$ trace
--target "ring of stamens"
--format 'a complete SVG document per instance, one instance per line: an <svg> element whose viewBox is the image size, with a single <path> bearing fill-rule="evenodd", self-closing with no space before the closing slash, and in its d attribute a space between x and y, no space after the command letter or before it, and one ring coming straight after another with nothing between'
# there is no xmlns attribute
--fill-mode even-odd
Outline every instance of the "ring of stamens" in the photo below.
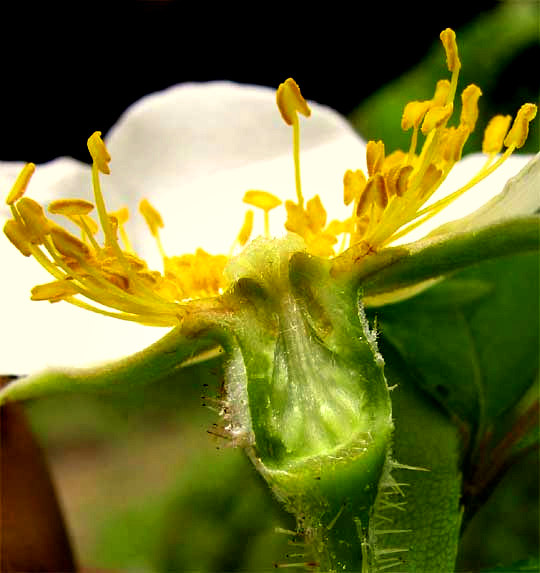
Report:
<svg viewBox="0 0 540 573"><path fill-rule="evenodd" d="M431 100L409 102L403 110L401 129L412 131L408 152L396 151L387 156L383 141L369 141L366 148L367 177L361 169L346 171L343 180L343 201L352 211L347 219L327 222L327 213L318 194L306 201L302 191L300 176L300 126L298 114L309 117L311 111L297 84L290 78L278 87L276 101L284 121L293 128L293 154L296 201L285 200L286 219L285 229L302 237L309 252L317 256L332 257L350 247L355 246L355 260L385 247L421 225L498 168L527 138L529 125L538 111L534 104L526 103L520 108L512 125L510 116L494 116L485 129L482 151L487 156L484 164L468 183L439 201L424 206L461 158L462 150L477 121L480 89L472 83L463 90L459 125L449 128L461 65L454 32L447 28L440 35L445 51L450 80L439 80ZM110 174L110 156L98 131L88 139L88 148L93 159L92 176L94 203L81 199L60 199L50 202L49 214L66 218L80 230L81 238L76 237L47 216L39 204L24 195L36 166L30 162L23 168L6 199L14 217L5 223L4 231L8 238L24 256L33 256L56 280L32 288L32 300L64 301L101 314L155 326L173 326L182 320L189 299L219 295L225 287L224 268L238 247L243 248L253 233L254 212L250 208L228 255L210 255L200 248L193 254L169 257L165 252L159 233L164 224L160 214L145 198L140 202L140 209L163 260L163 272L149 270L146 263L136 255L126 230L129 214L127 208L107 213L100 182L100 174ZM244 202L263 211L265 236L270 237L269 212L281 205L281 199L266 191L250 190L245 193ZM99 226L90 215L95 208L99 221ZM421 149L417 151L420 136L425 137ZM101 227L103 245L96 238Z"/></svg>

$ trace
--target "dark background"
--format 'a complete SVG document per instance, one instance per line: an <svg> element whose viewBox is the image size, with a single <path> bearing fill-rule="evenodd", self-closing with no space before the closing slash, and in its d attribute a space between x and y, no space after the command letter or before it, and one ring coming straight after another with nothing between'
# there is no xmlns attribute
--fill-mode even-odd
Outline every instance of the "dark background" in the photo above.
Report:
<svg viewBox="0 0 540 573"><path fill-rule="evenodd" d="M459 28L482 13L496 8L499 2L481 1L442 3L387 2L323 3L323 8L316 8L314 3L254 2L244 5L229 3L195 5L191 3L155 0L120 2L73 2L69 4L21 2L3 5L0 52L3 86L1 98L3 136L0 140L0 159L43 162L61 155L69 155L87 161L86 138L96 129L106 132L127 106L146 94L180 82L225 79L246 83L276 86L288 76L296 78L307 98L327 104L346 114L370 94L420 61L445 27Z"/></svg>

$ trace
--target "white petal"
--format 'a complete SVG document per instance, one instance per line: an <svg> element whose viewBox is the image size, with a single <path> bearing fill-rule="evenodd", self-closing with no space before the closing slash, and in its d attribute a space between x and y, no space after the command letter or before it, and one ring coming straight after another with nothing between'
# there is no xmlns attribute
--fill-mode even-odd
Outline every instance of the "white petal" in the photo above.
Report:
<svg viewBox="0 0 540 573"><path fill-rule="evenodd" d="M102 176L102 184L110 210L127 203L135 215L139 200L146 196L162 211L166 224L163 240L170 254L182 254L200 246L211 252L227 252L242 222L244 207L241 200L245 191L251 188L266 189L284 198L295 199L291 128L284 124L275 105L275 93L272 89L218 83L180 85L144 98L127 110L106 138L112 157L110 177ZM2 321L0 372L24 374L52 365L83 366L127 355L145 347L163 335L166 329L145 327L104 317L75 308L64 302L55 304L29 301L30 287L52 279L35 261L22 257L3 236L0 240L0 255L8 276L4 281L0 306ZM342 175L347 168L358 168L363 161L365 146L346 121L331 109L311 103L313 112L310 120L301 119L301 161L305 199L320 194L332 217L342 216L339 207L342 203ZM60 197L91 197L90 166L69 158L60 158L38 167L27 193L41 203ZM156 253L142 220L136 216L132 225L133 241L143 256ZM0 163L0 186L7 194L21 167L21 163ZM272 217L272 229L278 231L284 218ZM0 208L1 224L10 214L5 205Z"/></svg>
<svg viewBox="0 0 540 573"><path fill-rule="evenodd" d="M275 104L275 91L266 87L243 86L226 82L215 82L207 84L183 84L145 97L127 110L107 137L107 144L112 156L111 176L102 183L108 189L110 185L121 191L124 200L132 205L146 196L163 213L166 226L163 236L166 249L171 254L180 254L201 247L211 252L227 252L242 223L244 208L242 197L247 189L264 189L286 199L295 199L291 128L283 122ZM341 205L343 172L348 168L357 166L363 161L365 146L344 118L329 108L310 102L312 114L308 120L301 119L301 166L305 198L320 194L325 204ZM283 218L272 213L273 229L280 230ZM142 241L136 241L138 248L144 248ZM146 249L141 254L152 257Z"/></svg>
<svg viewBox="0 0 540 573"><path fill-rule="evenodd" d="M401 244L410 242L420 239L441 226L447 223L467 216L474 212L500 193L509 179L517 175L520 171L531 159L531 155L521 155L515 154L509 158L494 172L472 188L467 191L459 198L424 224L394 243ZM486 160L486 156L481 154L472 154L463 158L452 170L446 180L425 205L429 205L452 193L468 183L482 167Z"/></svg>

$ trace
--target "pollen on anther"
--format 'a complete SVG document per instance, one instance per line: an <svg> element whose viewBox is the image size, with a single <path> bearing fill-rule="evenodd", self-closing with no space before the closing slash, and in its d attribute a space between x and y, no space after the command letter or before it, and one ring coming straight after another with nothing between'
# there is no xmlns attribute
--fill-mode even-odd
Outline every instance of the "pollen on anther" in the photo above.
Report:
<svg viewBox="0 0 540 573"><path fill-rule="evenodd" d="M297 112L307 117L311 116L311 111L306 101L301 94L299 86L292 78L289 78L279 86L276 95L276 102L283 119L288 125L292 125L295 121Z"/></svg>
<svg viewBox="0 0 540 573"><path fill-rule="evenodd" d="M23 168L19 174L6 200L6 205L11 205L21 198L24 194L31 178L35 170L35 163L27 163Z"/></svg>
<svg viewBox="0 0 540 573"><path fill-rule="evenodd" d="M459 70L461 64L459 59L455 33L452 29L448 28L441 32L440 37L444 47L446 53L447 63L448 70L452 72Z"/></svg>
<svg viewBox="0 0 540 573"><path fill-rule="evenodd" d="M530 103L526 103L521 106L518 112L513 124L504 141L504 144L507 148L513 145L518 149L522 147L528 137L529 127L529 123L535 118L537 111L537 106Z"/></svg>
<svg viewBox="0 0 540 573"><path fill-rule="evenodd" d="M69 198L54 200L49 204L48 211L52 214L61 214L67 216L71 216L86 215L94 209L94 205L89 201L82 199Z"/></svg>
<svg viewBox="0 0 540 573"><path fill-rule="evenodd" d="M101 132L96 130L90 137L87 142L88 149L93 160L99 171L105 174L110 174L110 169L108 164L111 160L111 157L101 137Z"/></svg>
<svg viewBox="0 0 540 573"><path fill-rule="evenodd" d="M503 142L511 124L512 118L510 115L502 116L504 115L495 115L489 122L485 130L483 139L482 150L484 154L495 154L500 152L503 146Z"/></svg>
<svg viewBox="0 0 540 573"><path fill-rule="evenodd" d="M159 212L151 205L147 199L143 199L139 205L139 211L143 216L149 228L150 228L151 234L155 237L158 232L158 229L165 227L161 216Z"/></svg>

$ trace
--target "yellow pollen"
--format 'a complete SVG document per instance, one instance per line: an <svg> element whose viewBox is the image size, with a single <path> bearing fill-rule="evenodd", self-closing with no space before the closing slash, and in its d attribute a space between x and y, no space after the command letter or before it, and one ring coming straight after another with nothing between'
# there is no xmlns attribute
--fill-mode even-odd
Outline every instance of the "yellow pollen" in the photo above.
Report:
<svg viewBox="0 0 540 573"><path fill-rule="evenodd" d="M50 232L52 241L57 250L63 255L67 257L71 257L77 259L86 259L90 257L90 249L86 244L70 233L61 227L55 225Z"/></svg>
<svg viewBox="0 0 540 573"><path fill-rule="evenodd" d="M253 210L247 210L245 214L244 221L240 231L237 237L236 241L242 248L247 243L251 235L253 228L254 213Z"/></svg>
<svg viewBox="0 0 540 573"><path fill-rule="evenodd" d="M30 256L32 253L27 234L22 224L12 219L5 222L3 230L5 234L12 244L26 257Z"/></svg>
<svg viewBox="0 0 540 573"><path fill-rule="evenodd" d="M478 116L479 111L478 108L478 102L479 98L482 94L482 92L478 86L472 84L468 85L462 93L462 110L460 118L460 125L466 126L471 133L474 130Z"/></svg>
<svg viewBox="0 0 540 573"><path fill-rule="evenodd" d="M433 97L431 101L433 106L444 106L449 101L449 97L451 88L451 83L446 78L437 82L435 91Z"/></svg>
<svg viewBox="0 0 540 573"><path fill-rule="evenodd" d="M49 204L48 211L52 214L61 214L67 216L71 216L86 215L94 209L94 205L90 202L83 199L57 199L59 200L54 200Z"/></svg>
<svg viewBox="0 0 540 573"><path fill-rule="evenodd" d="M347 207L353 201L357 202L359 199L361 194L365 187L367 180L362 170L351 171L353 170L347 170L343 178L344 190L344 203Z"/></svg>
<svg viewBox="0 0 540 573"><path fill-rule="evenodd" d="M418 129L425 115L433 103L429 101L412 101L406 104L403 113L401 123L402 129L406 131L412 127Z"/></svg>
<svg viewBox="0 0 540 573"><path fill-rule="evenodd" d="M282 204L282 201L274 195L265 191L255 190L250 190L245 192L243 199L243 202L259 208L267 212L277 207Z"/></svg>
<svg viewBox="0 0 540 573"><path fill-rule="evenodd" d="M444 106L434 106L429 109L424 118L421 129L422 133L425 135L431 131L445 124L453 113L453 105L450 103Z"/></svg>
<svg viewBox="0 0 540 573"><path fill-rule="evenodd" d="M266 237L270 238L269 215L269 211L277 207L282 204L282 201L274 195L265 191L255 190L249 190L244 194L243 202L252 205L261 209L264 211L264 232Z"/></svg>
<svg viewBox="0 0 540 573"><path fill-rule="evenodd" d="M535 118L537 111L537 106L530 103L524 103L521 107L518 112L513 124L504 141L504 146L509 147L513 146L516 148L521 148L527 139L529 128L529 123Z"/></svg>
<svg viewBox="0 0 540 573"><path fill-rule="evenodd" d="M368 141L366 151L366 158L368 174L370 177L381 170L384 162L385 156L385 147L383 141Z"/></svg>
<svg viewBox="0 0 540 573"><path fill-rule="evenodd" d="M42 244L46 235L50 232L50 223L45 216L43 209L39 203L27 197L22 197L17 203L17 210L21 218L24 223L28 238L32 244Z"/></svg>
<svg viewBox="0 0 540 573"><path fill-rule="evenodd" d="M311 111L306 101L301 94L299 86L292 78L289 78L279 86L276 95L276 102L283 119L289 125L294 125L294 123L298 121L297 114L298 112L307 117L311 116Z"/></svg>
<svg viewBox="0 0 540 573"><path fill-rule="evenodd" d="M452 29L448 28L441 32L440 37L444 47L446 53L447 65L449 71L452 72L458 71L461 66L459 58L455 32Z"/></svg>
<svg viewBox="0 0 540 573"><path fill-rule="evenodd" d="M110 169L108 164L111 160L111 157L101 137L101 132L96 130L90 137L87 142L88 149L93 160L99 171L105 174L110 174Z"/></svg>
<svg viewBox="0 0 540 573"><path fill-rule="evenodd" d="M18 176L6 200L6 205L11 205L21 198L24 194L31 178L35 170L35 164L31 163L27 163L21 171Z"/></svg>
<svg viewBox="0 0 540 573"><path fill-rule="evenodd" d="M304 200L301 187L299 149L300 151L300 134L298 116L298 112L307 117L311 116L311 111L307 103L301 94L299 87L292 78L288 78L284 83L280 84L276 93L276 103L285 122L293 127L293 156L295 172L295 183L298 203L300 207L303 207Z"/></svg>
<svg viewBox="0 0 540 573"><path fill-rule="evenodd" d="M139 211L143 216L150 230L151 234L155 237L159 234L159 229L164 227L163 219L158 211L151 205L147 199L143 199L139 205Z"/></svg>
<svg viewBox="0 0 540 573"><path fill-rule="evenodd" d="M57 302L78 293L78 289L74 285L72 281L67 279L64 279L40 285L37 285L31 289L31 300L38 301L48 300L51 302Z"/></svg>
<svg viewBox="0 0 540 573"><path fill-rule="evenodd" d="M512 118L509 114L505 116L501 115L495 115L489 122L485 130L483 140L482 149L483 153L490 155L491 154L496 154L500 152L503 146L503 142L512 122Z"/></svg>

